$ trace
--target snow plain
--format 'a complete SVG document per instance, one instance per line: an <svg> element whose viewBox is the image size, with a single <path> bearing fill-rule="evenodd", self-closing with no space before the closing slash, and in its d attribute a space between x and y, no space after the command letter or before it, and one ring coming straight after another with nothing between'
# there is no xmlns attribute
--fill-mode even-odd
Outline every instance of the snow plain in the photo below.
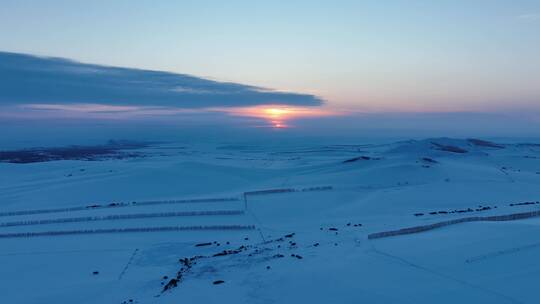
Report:
<svg viewBox="0 0 540 304"><path fill-rule="evenodd" d="M420 233L370 240L366 237L372 233L432 223L469 216L490 216L540 210L540 145L530 144L493 145L484 141L439 138L386 144L264 147L247 145L159 144L137 150L146 157L97 161L58 161L24 164L0 163L0 279L0 303L459 303L538 303L535 285L540 278L540 218L501 222L478 222L458 224ZM19 234L64 231L92 231L151 227L199 227L193 230L25 236ZM31 213L26 211L79 207L83 210ZM131 215L135 218L110 218L115 215ZM176 287L164 288L177 277ZM53 223L35 223L41 220L59 220ZM190 263L180 262L182 258L193 258ZM17 216L5 213L25 211ZM204 211L212 214L189 214Z"/></svg>

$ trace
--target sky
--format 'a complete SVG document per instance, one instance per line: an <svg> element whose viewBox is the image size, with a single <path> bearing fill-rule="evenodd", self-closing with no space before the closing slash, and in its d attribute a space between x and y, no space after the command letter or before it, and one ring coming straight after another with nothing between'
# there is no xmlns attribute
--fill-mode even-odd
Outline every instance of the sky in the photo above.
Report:
<svg viewBox="0 0 540 304"><path fill-rule="evenodd" d="M497 127L498 116L512 117L517 124L522 116L530 126L537 126L540 113L540 1L523 0L357 1L194 1L50 0L46 1L2 0L0 4L0 51L6 52L67 58L83 63L176 73L219 83L233 83L245 89L255 88L256 99L247 94L239 98L215 98L203 105L213 111L224 112L227 116L261 118L274 128L293 126L287 119L331 116L342 122L344 116L372 114L387 117L401 113L400 119L418 120L418 114L465 113L493 117L491 128ZM165 106L159 97L145 105L132 99L120 103L113 99L84 100L79 96L68 109L63 100L36 100L18 105L17 112L58 109L59 104L75 118L95 117L84 108L112 106L115 115L141 107L148 113L148 107ZM13 107L12 95L0 93L0 104ZM269 98L261 90L277 94L284 98ZM187 101L175 107L193 109ZM281 105L260 108L265 102ZM152 115L164 110L152 108ZM8 111L4 108L2 117L6 118ZM524 124L523 133L531 133ZM476 126L471 118L471 128Z"/></svg>

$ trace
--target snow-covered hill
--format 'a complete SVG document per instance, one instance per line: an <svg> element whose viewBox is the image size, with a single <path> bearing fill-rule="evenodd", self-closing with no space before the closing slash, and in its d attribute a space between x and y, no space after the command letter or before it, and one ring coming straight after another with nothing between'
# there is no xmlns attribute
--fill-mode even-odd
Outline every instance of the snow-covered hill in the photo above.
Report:
<svg viewBox="0 0 540 304"><path fill-rule="evenodd" d="M540 241L536 235L540 230L540 218L505 221L460 223L424 232L369 240L368 234L471 217L487 217L540 210L540 145L495 143L474 139L436 138L376 145L275 146L154 144L130 149L131 156L88 161L75 159L25 163L0 162L0 279L0 299L2 303L363 303L537 303L535 284L540 277Z"/></svg>

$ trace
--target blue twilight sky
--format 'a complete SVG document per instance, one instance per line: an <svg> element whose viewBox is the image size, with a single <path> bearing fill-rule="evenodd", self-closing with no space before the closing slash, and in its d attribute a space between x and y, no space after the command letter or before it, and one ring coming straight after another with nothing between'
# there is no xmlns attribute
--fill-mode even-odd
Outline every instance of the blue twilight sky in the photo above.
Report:
<svg viewBox="0 0 540 304"><path fill-rule="evenodd" d="M540 1L513 0L367 1L122 1L34 0L1 0L0 5L0 51L62 57L90 63L169 71L293 92L314 94L325 100L328 107L380 112L389 111L436 112L474 111L479 112L540 110Z"/></svg>

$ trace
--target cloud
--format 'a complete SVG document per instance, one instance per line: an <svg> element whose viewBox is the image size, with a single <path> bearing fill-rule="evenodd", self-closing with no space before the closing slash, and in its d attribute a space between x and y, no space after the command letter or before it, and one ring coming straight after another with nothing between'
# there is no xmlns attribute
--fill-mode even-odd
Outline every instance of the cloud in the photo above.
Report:
<svg viewBox="0 0 540 304"><path fill-rule="evenodd" d="M317 106L322 104L322 100L313 95L275 91L264 88L234 83L214 81L184 74L86 64L60 58L40 57L16 53L0 52L0 105L41 104L98 104L120 106L159 106L181 108L233 107L267 104L276 104L302 106Z"/></svg>
<svg viewBox="0 0 540 304"><path fill-rule="evenodd" d="M139 109L139 107L133 106L116 106L112 105L92 104L26 104L19 107L26 109L38 110L51 111L68 111L90 113L109 113L120 112L135 111Z"/></svg>
<svg viewBox="0 0 540 304"><path fill-rule="evenodd" d="M529 21L533 21L540 20L540 13L530 13L528 14L524 14L518 15L518 19Z"/></svg>

